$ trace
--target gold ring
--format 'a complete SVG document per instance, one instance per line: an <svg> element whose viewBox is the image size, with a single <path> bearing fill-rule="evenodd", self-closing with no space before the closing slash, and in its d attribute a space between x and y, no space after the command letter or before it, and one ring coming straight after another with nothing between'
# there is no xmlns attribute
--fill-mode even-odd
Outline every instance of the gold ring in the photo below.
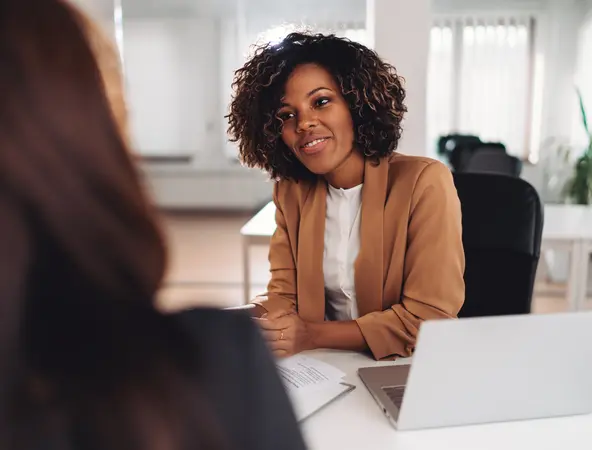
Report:
<svg viewBox="0 0 592 450"><path fill-rule="evenodd" d="M284 340L284 330L281 330L281 331L280 335L279 340Z"/></svg>

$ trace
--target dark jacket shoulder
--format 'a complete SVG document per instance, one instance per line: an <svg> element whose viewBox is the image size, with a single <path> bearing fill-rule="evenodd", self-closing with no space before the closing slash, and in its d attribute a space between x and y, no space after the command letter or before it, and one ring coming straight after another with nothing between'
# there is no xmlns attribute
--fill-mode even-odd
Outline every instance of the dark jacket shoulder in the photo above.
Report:
<svg viewBox="0 0 592 450"><path fill-rule="evenodd" d="M252 323L252 319L244 312L207 309L196 309L175 314L175 318L187 334L194 346L204 392L209 400L225 433L229 438L233 449L271 449L303 450L305 446L293 410L279 376L273 359L257 327Z"/></svg>

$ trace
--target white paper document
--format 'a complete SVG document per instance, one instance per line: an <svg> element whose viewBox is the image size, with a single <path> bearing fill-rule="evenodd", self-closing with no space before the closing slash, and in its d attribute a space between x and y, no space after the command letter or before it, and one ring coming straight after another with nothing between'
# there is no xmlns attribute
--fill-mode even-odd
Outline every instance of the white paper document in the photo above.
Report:
<svg viewBox="0 0 592 450"><path fill-rule="evenodd" d="M345 375L343 372L333 366L316 359L302 355L296 355L279 361L278 368L280 375L288 390L298 390L315 388L328 383L337 383L341 381Z"/></svg>
<svg viewBox="0 0 592 450"><path fill-rule="evenodd" d="M353 386L343 383L342 380L345 375L342 371L324 362L304 355L296 355L278 362L278 370L293 405L298 420L302 420L343 394L353 389Z"/></svg>

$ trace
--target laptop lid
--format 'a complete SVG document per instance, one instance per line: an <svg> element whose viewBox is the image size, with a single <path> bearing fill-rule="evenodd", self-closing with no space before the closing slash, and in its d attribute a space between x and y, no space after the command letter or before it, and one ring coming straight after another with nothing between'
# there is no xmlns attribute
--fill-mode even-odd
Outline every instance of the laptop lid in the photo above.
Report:
<svg viewBox="0 0 592 450"><path fill-rule="evenodd" d="M592 412L592 312L580 312L543 315L527 315L428 321L421 326L398 422L398 429L410 429L462 425L579 414Z"/></svg>

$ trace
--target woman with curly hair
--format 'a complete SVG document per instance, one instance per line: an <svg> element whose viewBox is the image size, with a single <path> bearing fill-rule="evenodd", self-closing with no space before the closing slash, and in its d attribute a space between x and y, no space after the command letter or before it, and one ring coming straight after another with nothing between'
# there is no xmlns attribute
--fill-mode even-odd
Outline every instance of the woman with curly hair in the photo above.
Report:
<svg viewBox="0 0 592 450"><path fill-rule="evenodd" d="M273 194L277 227L270 245L271 278L266 294L256 298L256 316L276 356L285 356L316 348L371 351L376 360L411 355L422 320L455 318L464 301L464 255L461 238L461 209L450 171L442 164L429 158L406 156L395 152L402 132L405 92L396 70L365 46L331 35L292 33L277 45L263 45L235 75L235 93L228 116L230 140L237 142L243 164L267 171L276 182Z"/></svg>

